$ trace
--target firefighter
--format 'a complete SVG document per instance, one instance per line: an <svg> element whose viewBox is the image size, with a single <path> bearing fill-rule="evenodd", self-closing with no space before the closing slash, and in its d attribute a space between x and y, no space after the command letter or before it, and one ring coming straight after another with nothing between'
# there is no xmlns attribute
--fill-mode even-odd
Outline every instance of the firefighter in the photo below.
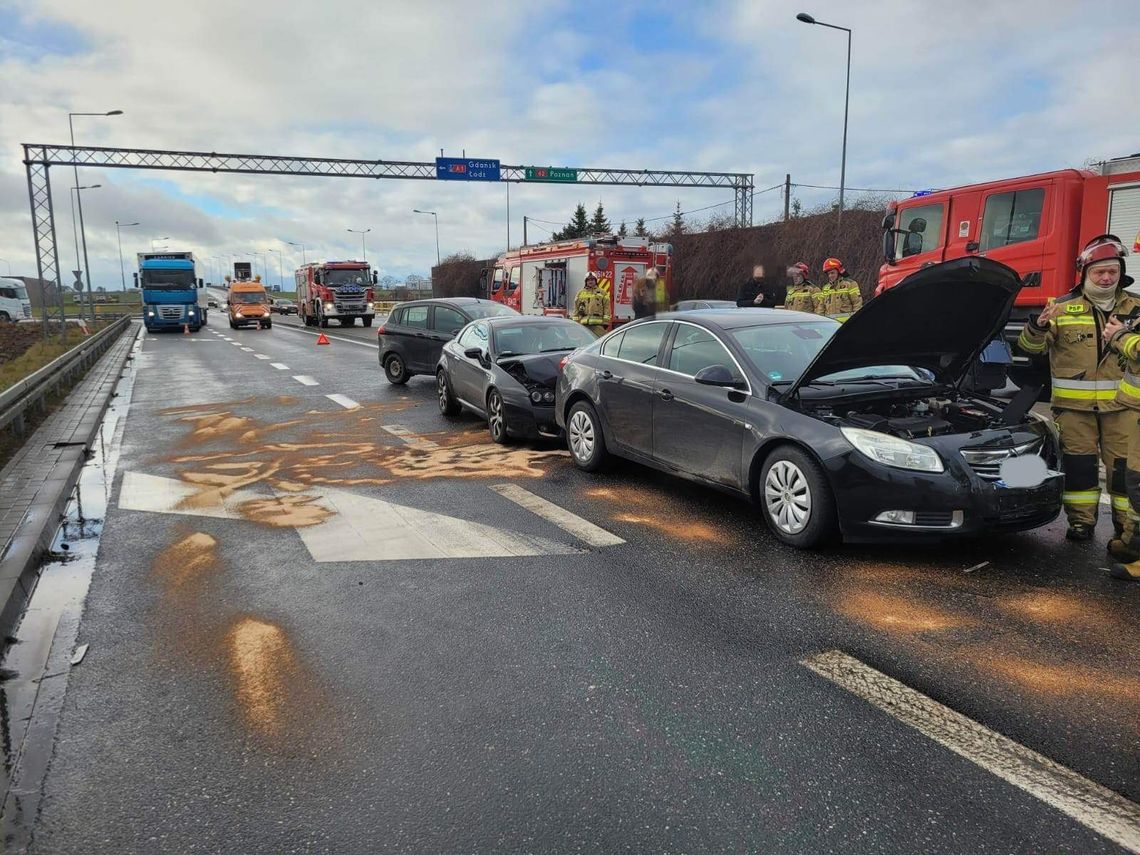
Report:
<svg viewBox="0 0 1140 855"><path fill-rule="evenodd" d="M592 272L585 277L583 288L576 298L574 310L574 320L590 329L596 335L600 336L610 324L611 317L609 296L598 288L598 280Z"/></svg>
<svg viewBox="0 0 1140 855"><path fill-rule="evenodd" d="M1112 315L1126 316L1140 307L1140 300L1122 290L1129 281L1123 275L1125 249L1118 239L1109 234L1093 238L1076 259L1079 284L1064 297L1047 305L1038 317L1031 317L1019 336L1019 347L1030 356L1048 354L1052 387L1053 415L1060 437L1065 484L1063 500L1068 521L1067 540L1081 541L1092 538L1100 499L1098 453L1106 468L1115 535L1108 548L1115 554L1124 554L1123 548L1131 542L1134 526L1129 516L1125 474L1130 420L1135 428L1136 419L1117 398L1122 372L1119 356L1107 347L1102 335Z"/></svg>
<svg viewBox="0 0 1140 855"><path fill-rule="evenodd" d="M787 269L788 274L792 281L792 286L788 289L785 299L785 309L817 314L819 310L818 299L820 289L812 283L808 277L810 271L807 265L800 261Z"/></svg>
<svg viewBox="0 0 1140 855"><path fill-rule="evenodd" d="M818 313L826 315L842 322L846 320L862 306L862 297L858 283L848 275L840 259L832 257L826 259L823 265L825 280L817 297Z"/></svg>

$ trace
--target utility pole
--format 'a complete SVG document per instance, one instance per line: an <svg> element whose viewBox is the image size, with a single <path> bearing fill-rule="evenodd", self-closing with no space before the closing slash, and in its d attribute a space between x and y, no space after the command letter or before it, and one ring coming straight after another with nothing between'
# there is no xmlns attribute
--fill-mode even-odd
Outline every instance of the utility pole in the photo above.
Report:
<svg viewBox="0 0 1140 855"><path fill-rule="evenodd" d="M525 248L528 244L527 226L528 222L528 216L524 215L523 220L523 245Z"/></svg>
<svg viewBox="0 0 1140 855"><path fill-rule="evenodd" d="M510 181L506 182L506 219L507 241L506 250L510 251L510 218L509 193Z"/></svg>
<svg viewBox="0 0 1140 855"><path fill-rule="evenodd" d="M790 218L790 198L791 178L790 174L786 174L784 200L784 221L787 222Z"/></svg>

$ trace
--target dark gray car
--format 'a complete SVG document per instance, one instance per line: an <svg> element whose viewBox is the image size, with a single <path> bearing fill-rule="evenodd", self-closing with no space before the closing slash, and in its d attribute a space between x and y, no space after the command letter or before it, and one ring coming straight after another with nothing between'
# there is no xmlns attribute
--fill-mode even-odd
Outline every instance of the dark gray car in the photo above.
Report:
<svg viewBox="0 0 1140 855"><path fill-rule="evenodd" d="M440 412L451 417L465 408L487 420L492 440L501 444L511 437L558 436L559 429L554 416L555 386L562 360L576 349L597 341L594 334L579 324L560 317L491 317L473 322L464 328L456 338L444 345L437 369L437 387Z"/></svg>
<svg viewBox="0 0 1140 855"><path fill-rule="evenodd" d="M500 316L520 316L516 310L497 302L474 298L435 298L402 303L395 307L378 330L379 362L391 384L404 384L413 375L434 373L443 345L468 323L477 319Z"/></svg>

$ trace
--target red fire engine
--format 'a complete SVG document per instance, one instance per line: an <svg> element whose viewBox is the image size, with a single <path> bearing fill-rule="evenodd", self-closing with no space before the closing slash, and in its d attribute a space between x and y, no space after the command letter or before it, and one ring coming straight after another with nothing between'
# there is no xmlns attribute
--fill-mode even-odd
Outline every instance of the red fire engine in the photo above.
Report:
<svg viewBox="0 0 1140 855"><path fill-rule="evenodd" d="M330 319L337 319L342 326L353 326L358 316L365 327L371 327L374 317L373 288L377 280L377 273L371 270L368 262L354 261L329 261L307 264L296 270L295 277L298 312L306 326L316 325L327 327Z"/></svg>
<svg viewBox="0 0 1140 855"><path fill-rule="evenodd" d="M1029 315L1076 285L1075 257L1090 238L1105 233L1114 233L1128 246L1140 230L1140 154L1104 162L1099 172L1070 169L921 194L889 205L882 225L885 262L881 267L876 295L925 265L970 255L985 256L1014 268L1023 277L1024 287L1018 295L1008 331L1019 329Z"/></svg>
<svg viewBox="0 0 1140 855"><path fill-rule="evenodd" d="M575 301L588 273L592 273L598 278L599 288L610 294L612 324L617 325L633 319L632 295L635 281L653 264L663 271L668 302L672 302L672 247L668 244L650 244L646 238L620 238L609 236L569 240L524 247L501 254L493 268L483 270L482 289L489 298L512 307L523 314L572 316Z"/></svg>

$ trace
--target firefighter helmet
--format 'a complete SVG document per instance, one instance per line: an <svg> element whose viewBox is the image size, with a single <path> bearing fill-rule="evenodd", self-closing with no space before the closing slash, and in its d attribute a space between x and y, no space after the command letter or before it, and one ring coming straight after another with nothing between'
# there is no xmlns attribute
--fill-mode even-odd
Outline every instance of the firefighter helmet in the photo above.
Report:
<svg viewBox="0 0 1140 855"><path fill-rule="evenodd" d="M842 263L838 258L830 257L824 261L822 268L825 273L831 270L835 270L841 273L845 271Z"/></svg>
<svg viewBox="0 0 1140 855"><path fill-rule="evenodd" d="M1082 278L1087 267L1096 263L1111 260L1118 260L1121 267L1121 273L1125 273L1125 265L1124 258L1127 254L1127 250L1117 236L1110 234L1104 234L1095 237L1089 241L1077 258L1076 263L1077 269Z"/></svg>
<svg viewBox="0 0 1140 855"><path fill-rule="evenodd" d="M788 272L797 271L803 276L805 280L808 279L810 273L810 269L806 263L802 262L798 262L788 267Z"/></svg>

